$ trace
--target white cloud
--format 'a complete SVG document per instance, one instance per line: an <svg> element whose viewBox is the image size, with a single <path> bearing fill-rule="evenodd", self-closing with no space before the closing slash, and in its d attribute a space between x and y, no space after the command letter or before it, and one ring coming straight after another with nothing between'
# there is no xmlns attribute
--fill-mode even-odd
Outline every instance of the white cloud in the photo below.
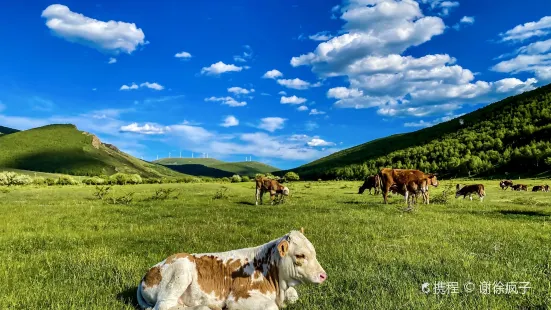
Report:
<svg viewBox="0 0 551 310"><path fill-rule="evenodd" d="M240 102L235 100L234 98L228 96L226 97L214 97L206 98L205 101L218 102L223 102L221 103L232 107L241 107L246 105L248 104L244 101L242 101Z"/></svg>
<svg viewBox="0 0 551 310"><path fill-rule="evenodd" d="M332 36L331 33L327 31L323 31L309 36L309 40L310 39L314 41L326 41L334 37Z"/></svg>
<svg viewBox="0 0 551 310"><path fill-rule="evenodd" d="M443 122L446 122L453 119L464 115L464 112L463 114L453 115L437 118L431 121L427 121L421 120L417 122L408 122L404 123L405 128L406 127L430 127Z"/></svg>
<svg viewBox="0 0 551 310"><path fill-rule="evenodd" d="M302 90L309 89L307 88L314 87L318 87L322 84L318 82L314 84L312 84L306 81L296 78L294 79L279 79L278 78L277 83L285 87L293 89Z"/></svg>
<svg viewBox="0 0 551 310"><path fill-rule="evenodd" d="M260 123L257 128L263 129L270 132L274 132L275 130L282 129L284 128L284 124L287 119L278 117L265 117L267 118L262 118Z"/></svg>
<svg viewBox="0 0 551 310"><path fill-rule="evenodd" d="M220 61L216 63L215 63L208 67L203 67L201 71L201 74L210 75L219 75L223 73L230 72L238 72L242 71L246 67L241 67L231 64L226 64L221 61Z"/></svg>
<svg viewBox="0 0 551 310"><path fill-rule="evenodd" d="M66 6L58 4L54 4L49 6L43 11L41 16L46 19L46 26L55 34L71 42L83 44L104 51L116 53L124 52L130 54L140 45L146 45L145 36L142 30L136 27L135 23L130 23L110 20L106 22L87 17L82 14L73 12Z"/></svg>
<svg viewBox="0 0 551 310"><path fill-rule="evenodd" d="M299 111L307 111L310 109L306 106L303 105L299 107L296 109Z"/></svg>
<svg viewBox="0 0 551 310"><path fill-rule="evenodd" d="M429 4L431 10L440 10L440 11L439 15L444 16L450 15L449 14L453 8L455 8L459 6L459 2L454 1L436 0L420 0L421 3Z"/></svg>
<svg viewBox="0 0 551 310"><path fill-rule="evenodd" d="M326 114L326 112L320 111L316 109L311 109L310 113L308 114L311 115L321 115Z"/></svg>
<svg viewBox="0 0 551 310"><path fill-rule="evenodd" d="M474 24L475 20L475 18L471 16L463 16L458 23L456 23L453 27L454 29L459 30L461 29L462 25L470 25Z"/></svg>
<svg viewBox="0 0 551 310"><path fill-rule="evenodd" d="M523 41L530 38L534 37L538 37L545 36L551 33L551 16L546 16L535 22L529 22L522 25L518 25L512 29L500 34L502 41Z"/></svg>
<svg viewBox="0 0 551 310"><path fill-rule="evenodd" d="M181 51L183 52L176 53L175 56L177 58L187 59L192 58L192 56L189 52Z"/></svg>
<svg viewBox="0 0 551 310"><path fill-rule="evenodd" d="M108 62L108 64L113 64L117 62L117 59L112 57L111 57Z"/></svg>
<svg viewBox="0 0 551 310"><path fill-rule="evenodd" d="M153 123L145 123L145 124L141 126L137 123L131 123L131 124L123 126L121 126L120 131L123 132L129 132L150 135L156 135L163 134L168 130L170 130L166 127L163 127Z"/></svg>
<svg viewBox="0 0 551 310"><path fill-rule="evenodd" d="M156 90L163 90L164 88L165 87L155 82L153 83L146 82L142 83L138 86L137 84L133 82L131 85L122 85L119 90L135 90L141 87L143 88L144 87Z"/></svg>
<svg viewBox="0 0 551 310"><path fill-rule="evenodd" d="M313 147L326 146L330 146L335 145L335 143L326 141L322 139L318 138L314 138L307 142L307 145Z"/></svg>
<svg viewBox="0 0 551 310"><path fill-rule="evenodd" d="M229 90L227 91L236 95L246 95L255 92L254 88L249 90L244 88L238 87L231 87L226 90Z"/></svg>
<svg viewBox="0 0 551 310"><path fill-rule="evenodd" d="M223 123L219 126L226 127L231 127L239 125L239 123L238 119L231 115L230 115L225 118Z"/></svg>
<svg viewBox="0 0 551 310"><path fill-rule="evenodd" d="M246 62L248 61L241 56L237 55L233 57L234 59L234 61L239 62Z"/></svg>
<svg viewBox="0 0 551 310"><path fill-rule="evenodd" d="M281 77L284 75L281 72L275 69L268 71L261 77L264 78L275 79L279 77Z"/></svg>
<svg viewBox="0 0 551 310"><path fill-rule="evenodd" d="M424 15L418 3L411 0L346 0L338 9L345 24L338 36L319 44L315 50L291 59L291 66L309 66L320 78L344 77L349 85L334 87L328 90L327 97L336 99L334 106L338 108L376 108L378 114L389 116L426 115L450 113L467 103L485 103L534 88L535 80L504 80L492 82L477 81L473 72L456 64L456 59L446 54L426 55L418 57L401 55L409 48L420 45L443 33L445 26L440 17ZM434 0L425 0L430 8L442 14L457 6L457 2ZM500 92L500 85L513 85L507 92ZM462 19L465 24L474 20L467 17Z"/></svg>
<svg viewBox="0 0 551 310"><path fill-rule="evenodd" d="M281 91L277 93L280 95L286 95L288 94L284 91Z"/></svg>
<svg viewBox="0 0 551 310"><path fill-rule="evenodd" d="M285 104L302 104L308 100L305 98L298 97L294 95L290 97L281 96L280 103Z"/></svg>

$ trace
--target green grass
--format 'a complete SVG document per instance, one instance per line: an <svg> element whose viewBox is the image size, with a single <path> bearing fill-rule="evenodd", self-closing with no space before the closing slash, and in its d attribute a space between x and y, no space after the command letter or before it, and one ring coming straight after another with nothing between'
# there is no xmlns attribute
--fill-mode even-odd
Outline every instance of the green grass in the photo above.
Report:
<svg viewBox="0 0 551 310"><path fill-rule="evenodd" d="M253 161L249 162L226 162L211 158L165 158L154 161L156 163L164 165L182 173L196 176L215 177L230 177L235 174L243 176L253 176L258 173L269 173L279 171L279 169L263 163Z"/></svg>
<svg viewBox="0 0 551 310"><path fill-rule="evenodd" d="M287 309L544 309L551 304L551 193L512 192L500 190L496 181L486 181L487 199L483 202L456 199L446 205L419 205L413 213L403 212L402 198L392 196L390 205L383 205L381 196L356 195L360 182L308 182L290 183L291 195L284 205L254 206L254 183L220 184L177 184L114 187L114 196L135 192L133 204L113 205L92 199L94 187L25 187L0 190L0 290L0 309L133 309L136 286L149 267L177 252L213 252L259 245L301 227L317 249L319 261L328 273L328 280L323 286L298 286L300 301ZM529 281L532 288L527 295L484 295L478 292L445 296L420 293L421 283L436 281L472 282L491 281ZM146 201L158 188L174 188L181 198L161 201ZM222 187L228 187L227 198L212 199ZM438 189L430 189L433 199L445 185L444 181ZM544 182L527 180L530 185Z"/></svg>
<svg viewBox="0 0 551 310"><path fill-rule="evenodd" d="M0 169L7 168L76 175L109 175L119 172L134 174L139 174L144 177L174 177L183 175L161 165L150 163L140 160L120 151L114 147L104 144L91 134L77 130L74 125L50 125L0 136Z"/></svg>

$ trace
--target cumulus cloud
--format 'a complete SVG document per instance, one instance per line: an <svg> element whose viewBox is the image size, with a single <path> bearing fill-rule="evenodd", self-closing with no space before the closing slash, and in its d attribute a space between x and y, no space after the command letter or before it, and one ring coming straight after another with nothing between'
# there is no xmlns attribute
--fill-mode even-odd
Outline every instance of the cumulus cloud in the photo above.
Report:
<svg viewBox="0 0 551 310"><path fill-rule="evenodd" d="M326 114L326 112L317 110L318 109L311 109L310 113L308 114L311 115L321 115Z"/></svg>
<svg viewBox="0 0 551 310"><path fill-rule="evenodd" d="M310 109L306 106L303 105L299 107L296 109L299 111L307 111Z"/></svg>
<svg viewBox="0 0 551 310"><path fill-rule="evenodd" d="M333 36L330 32L326 31L323 31L309 36L309 39L315 41L326 41L332 38L333 38Z"/></svg>
<svg viewBox="0 0 551 310"><path fill-rule="evenodd" d="M205 101L218 102L222 102L222 104L227 105L231 107L241 107L247 105L247 102L243 101L238 101L231 97L227 96L228 97L214 97L206 98Z"/></svg>
<svg viewBox="0 0 551 310"><path fill-rule="evenodd" d="M58 4L54 4L49 6L43 11L41 16L46 19L46 25L54 34L71 42L77 43L92 47L102 51L117 53L123 52L130 54L136 50L138 46L146 44L144 32L133 23L111 20L106 22L94 19L72 11L67 6Z"/></svg>
<svg viewBox="0 0 551 310"><path fill-rule="evenodd" d="M326 141L322 139L318 138L312 138L311 140L307 142L307 145L310 146L314 147L325 146L330 146L335 145L335 143Z"/></svg>
<svg viewBox="0 0 551 310"><path fill-rule="evenodd" d="M401 55L409 48L422 44L443 33L445 26L440 17L424 15L418 3L412 0L393 0L379 1L347 0L334 13L340 12L340 17L345 23L338 36L319 44L315 50L291 59L291 66L308 66L321 78L344 77L349 85L334 87L328 90L327 97L336 99L334 106L338 108L376 108L378 114L389 116L420 116L446 113L459 109L465 103L485 103L534 88L534 80L504 80L492 82L477 81L473 72L458 65L456 59L447 54L423 55L418 57ZM430 8L444 14L446 9L454 8L458 4L448 1L428 0L422 2ZM475 20L468 17L462 19L464 24ZM500 87L514 84L514 87ZM500 92L505 88L508 92Z"/></svg>
<svg viewBox="0 0 551 310"><path fill-rule="evenodd" d="M227 91L236 95L246 95L255 92L255 90L253 89L247 89L239 87L231 87L226 90L229 90Z"/></svg>
<svg viewBox="0 0 551 310"><path fill-rule="evenodd" d="M123 126L120 127L120 131L123 132L129 132L149 135L153 135L164 134L168 129L167 127L163 127L156 124L150 123L145 123L145 124L141 126L137 123L131 123L131 124Z"/></svg>
<svg viewBox="0 0 551 310"><path fill-rule="evenodd" d="M189 52L181 51L183 52L176 53L175 56L177 58L185 59L189 59L193 57L192 56Z"/></svg>
<svg viewBox="0 0 551 310"><path fill-rule="evenodd" d="M294 79L279 79L278 78L277 83L285 87L298 90L304 90L313 87L318 87L322 84L318 82L314 84L312 84L306 81L296 78Z"/></svg>
<svg viewBox="0 0 551 310"><path fill-rule="evenodd" d="M305 98L298 97L294 95L290 97L281 96L280 103L285 104L301 104L307 101L307 99Z"/></svg>
<svg viewBox="0 0 551 310"><path fill-rule="evenodd" d="M463 25L470 25L474 24L475 20L475 18L470 16L463 16L458 23L456 23L453 27L454 29L459 30L460 30Z"/></svg>
<svg viewBox="0 0 551 310"><path fill-rule="evenodd" d="M262 76L262 78L275 79L279 77L281 77L284 75L281 72L275 69L268 71Z"/></svg>
<svg viewBox="0 0 551 310"><path fill-rule="evenodd" d="M117 62L117 60L118 59L114 58L111 57L108 62L108 64L113 64Z"/></svg>
<svg viewBox="0 0 551 310"><path fill-rule="evenodd" d="M203 67L201 71L201 74L208 75L218 75L229 72L239 72L243 70L243 69L247 69L249 67L243 67L237 66L233 64L226 64L221 61L220 61L216 63L215 63L208 67Z"/></svg>
<svg viewBox="0 0 551 310"><path fill-rule="evenodd" d="M122 85L119 90L135 90L141 87L141 88L145 87L146 88L157 90L159 91L164 89L164 86L161 85L155 82L154 83L146 82L142 83L138 86L137 84L133 82L131 85Z"/></svg>
<svg viewBox="0 0 551 310"><path fill-rule="evenodd" d="M533 22L529 22L522 25L518 25L512 29L500 34L502 41L523 41L530 38L534 37L538 37L545 36L551 33L551 16L546 16L537 21Z"/></svg>
<svg viewBox="0 0 551 310"><path fill-rule="evenodd" d="M267 117L261 119L260 123L257 127L264 130L271 132L274 132L275 130L282 129L284 128L284 124L287 119L278 117Z"/></svg>
<svg viewBox="0 0 551 310"><path fill-rule="evenodd" d="M230 115L225 118L223 123L219 126L226 127L231 127L239 125L239 122L237 118L231 115Z"/></svg>
<svg viewBox="0 0 551 310"><path fill-rule="evenodd" d="M281 91L277 93L280 95L286 95L288 94L284 91Z"/></svg>
<svg viewBox="0 0 551 310"><path fill-rule="evenodd" d="M420 2L425 4L429 4L431 10L436 11L440 10L439 15L444 16L448 16L452 9L453 9L459 6L459 2L455 1L437 0L421 0Z"/></svg>

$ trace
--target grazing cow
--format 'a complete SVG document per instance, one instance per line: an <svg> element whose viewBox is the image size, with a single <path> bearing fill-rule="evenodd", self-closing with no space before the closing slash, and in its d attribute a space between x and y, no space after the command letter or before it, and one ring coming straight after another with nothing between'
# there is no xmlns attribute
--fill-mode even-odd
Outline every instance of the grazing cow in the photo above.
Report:
<svg viewBox="0 0 551 310"><path fill-rule="evenodd" d="M508 187L512 187L513 186L513 182L510 180L504 180L500 181L500 184L499 184L502 189L502 190L506 190Z"/></svg>
<svg viewBox="0 0 551 310"><path fill-rule="evenodd" d="M269 192L270 196L271 203L273 206L275 198L279 197L278 202L284 202L284 196L289 196L289 191L288 187L282 185L276 180L260 176L256 178L255 204L258 205L259 199L261 205L263 202L262 200L264 193Z"/></svg>
<svg viewBox="0 0 551 310"><path fill-rule="evenodd" d="M549 192L550 190L550 189L549 185L544 185L544 187L543 191L545 192Z"/></svg>
<svg viewBox="0 0 551 310"><path fill-rule="evenodd" d="M428 184L436 187L438 186L438 182L435 174L426 174L418 170L408 169L401 169L383 168L378 172L381 182L381 188L383 193L384 203L388 203L387 197L391 186L395 183L398 187L402 187L401 192L406 192L405 199L407 204L408 192L403 188L409 183L413 181L419 184L420 181L427 180L425 184L421 189L423 192L424 199L427 199L425 203L428 203L428 198L425 194L428 190Z"/></svg>
<svg viewBox="0 0 551 310"><path fill-rule="evenodd" d="M533 186L532 192L544 191L544 185L539 185L537 186Z"/></svg>
<svg viewBox="0 0 551 310"><path fill-rule="evenodd" d="M472 195L477 193L479 197L481 202L482 202L485 196L484 184L476 184L468 185L461 187L459 183L456 186L456 194L455 198L461 197L462 195L464 200L467 195L469 195L471 202L472 200Z"/></svg>
<svg viewBox="0 0 551 310"><path fill-rule="evenodd" d="M370 196L371 194L371 189L374 188L374 193L378 195L380 188L380 184L379 175L375 174L377 175L371 176L370 176L365 180L363 184L359 189L358 194L363 194L363 193L367 188L369 191Z"/></svg>
<svg viewBox="0 0 551 310"><path fill-rule="evenodd" d="M326 273L316 258L316 252L312 244L304 235L301 231L292 231L282 237L256 247L239 249L220 253L189 254L183 253L172 255L152 267L141 280L137 290L137 299L141 309L169 310L184 309L207 310L217 309L238 310L276 310L296 302L299 298L294 286L301 284L321 284L328 278Z"/></svg>
<svg viewBox="0 0 551 310"><path fill-rule="evenodd" d="M419 194L423 194L423 190L427 185L426 180L422 180L419 185L415 180L410 182L404 186L400 187L394 184L390 187L390 191L395 194L399 194L406 197L408 206L407 210L412 210L413 206L417 203L417 198Z"/></svg>
<svg viewBox="0 0 551 310"><path fill-rule="evenodd" d="M518 191L527 191L527 185L520 184L516 184L511 187L513 189L511 190Z"/></svg>

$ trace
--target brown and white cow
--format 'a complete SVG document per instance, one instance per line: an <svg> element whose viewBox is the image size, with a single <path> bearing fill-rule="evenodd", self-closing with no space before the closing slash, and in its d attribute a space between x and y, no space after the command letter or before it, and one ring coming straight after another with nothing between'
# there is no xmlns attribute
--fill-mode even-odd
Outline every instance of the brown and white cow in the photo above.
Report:
<svg viewBox="0 0 551 310"><path fill-rule="evenodd" d="M395 184L403 189L399 190L406 193L405 198L407 204L408 198L408 193L405 188L409 182L415 182L418 184L425 180L427 181L421 189L424 197L425 203L429 203L427 192L430 185L437 187L438 183L437 178L435 174L426 174L418 170L410 169L402 169L382 168L378 174L380 178L382 192L385 204L388 203L388 194L390 187Z"/></svg>
<svg viewBox="0 0 551 310"><path fill-rule="evenodd" d="M359 189L358 194L363 194L363 192L367 189L369 190L369 194L371 194L371 189L374 188L374 191L375 195L379 193L380 189L380 183L379 176L377 173L376 175L367 177L367 178Z"/></svg>
<svg viewBox="0 0 551 310"><path fill-rule="evenodd" d="M550 190L550 189L549 185L544 185L544 187L543 191L545 192L549 192Z"/></svg>
<svg viewBox="0 0 551 310"><path fill-rule="evenodd" d="M400 186L393 184L390 188L390 192L395 194L399 194L406 197L408 208L405 210L412 210L414 205L417 203L417 197L422 194L425 202L425 197L423 193L423 189L427 186L426 181L427 180L423 180L418 182L414 181L409 182L406 186Z"/></svg>
<svg viewBox="0 0 551 310"><path fill-rule="evenodd" d="M527 191L527 185L520 184L516 184L512 186L512 190L517 191Z"/></svg>
<svg viewBox="0 0 551 310"><path fill-rule="evenodd" d="M455 198L461 197L462 195L464 200L468 194L472 202L472 195L474 194L478 194L480 201L483 201L485 194L484 185L482 184L476 184L468 185L461 187L460 184L456 184L456 194Z"/></svg>
<svg viewBox="0 0 551 310"><path fill-rule="evenodd" d="M167 310L185 309L208 310L216 309L239 310L276 310L296 302L299 298L294 286L301 284L321 284L327 279L327 275L317 259L314 247L301 231L292 231L282 237L259 246L217 253L191 254L182 253L173 255L155 265L147 272L138 286L137 295L138 303L142 309Z"/></svg>
<svg viewBox="0 0 551 310"><path fill-rule="evenodd" d="M256 183L255 199L255 203L257 206L260 199L260 204L264 203L262 200L264 193L269 192L270 196L271 204L274 204L275 198L279 197L278 202L283 202L285 196L289 196L289 191L288 187L282 185L276 180L260 176L255 179Z"/></svg>
<svg viewBox="0 0 551 310"><path fill-rule="evenodd" d="M536 185L538 186L533 186L532 191L532 192L545 191L545 185Z"/></svg>
<svg viewBox="0 0 551 310"><path fill-rule="evenodd" d="M513 182L510 180L504 180L500 181L500 184L499 184L502 189L502 190L506 190L508 187L512 187L513 186Z"/></svg>

